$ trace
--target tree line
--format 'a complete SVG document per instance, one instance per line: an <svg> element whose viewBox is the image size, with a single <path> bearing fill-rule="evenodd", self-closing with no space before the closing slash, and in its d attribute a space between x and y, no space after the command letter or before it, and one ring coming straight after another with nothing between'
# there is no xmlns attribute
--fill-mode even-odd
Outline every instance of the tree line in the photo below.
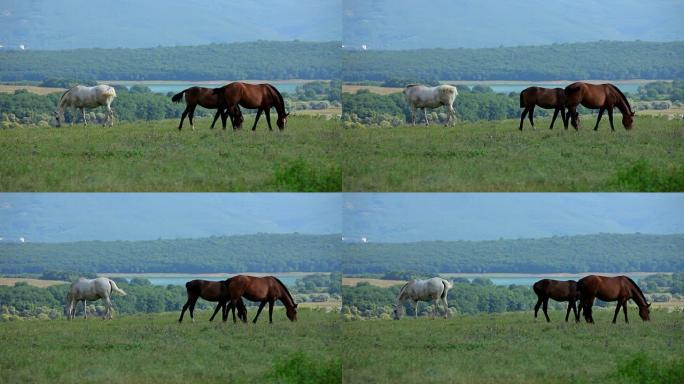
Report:
<svg viewBox="0 0 684 384"><path fill-rule="evenodd" d="M345 51L343 55L343 81L375 80L382 81L393 78L406 78L452 80L523 80L534 81L576 79L599 79L614 80L637 79L684 79L684 42L668 42L662 43L635 41L625 42L599 41L588 43L557 44L538 46L507 47L472 49L461 48L457 49L381 50L355 51Z"/></svg>
<svg viewBox="0 0 684 384"><path fill-rule="evenodd" d="M253 42L191 46L163 47L132 49L123 48L109 49L90 48L86 49L33 51L10 50L0 52L0 81L42 81L49 78L68 78L98 80L185 80L250 79L276 80L295 79L340 79L340 51L338 42L290 42L258 41Z"/></svg>

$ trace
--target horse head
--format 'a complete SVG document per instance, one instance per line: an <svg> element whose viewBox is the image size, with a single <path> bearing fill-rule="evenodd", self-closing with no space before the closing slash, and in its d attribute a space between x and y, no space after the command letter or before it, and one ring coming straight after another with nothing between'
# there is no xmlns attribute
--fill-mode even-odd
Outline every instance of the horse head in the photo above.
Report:
<svg viewBox="0 0 684 384"><path fill-rule="evenodd" d="M286 308L286 314L289 320L295 322L293 321L297 321L297 310L298 304L295 304L291 307Z"/></svg>
<svg viewBox="0 0 684 384"><path fill-rule="evenodd" d="M639 307L639 315L642 319L644 321L650 321L650 309L649 309L651 305L652 304L648 303L646 305Z"/></svg>
<svg viewBox="0 0 684 384"><path fill-rule="evenodd" d="M283 115L279 115L277 121L277 125L280 130L283 130L285 127L287 123L287 118L288 120L289 113L284 113Z"/></svg>
<svg viewBox="0 0 684 384"><path fill-rule="evenodd" d="M395 320L399 320L401 314L400 307L400 306L395 304L393 307L393 319Z"/></svg>
<svg viewBox="0 0 684 384"><path fill-rule="evenodd" d="M57 127L60 127L63 120L64 120L64 116L63 111L62 109L58 109L54 111L54 116L57 122Z"/></svg>
<svg viewBox="0 0 684 384"><path fill-rule="evenodd" d="M635 112L631 112L629 113L623 114L622 123L624 127L628 130L632 128L633 126Z"/></svg>

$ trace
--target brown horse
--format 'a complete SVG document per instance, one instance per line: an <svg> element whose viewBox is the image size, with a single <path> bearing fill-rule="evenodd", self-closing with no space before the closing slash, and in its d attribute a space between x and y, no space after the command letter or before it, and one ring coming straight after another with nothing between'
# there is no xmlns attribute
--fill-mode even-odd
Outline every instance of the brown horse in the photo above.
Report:
<svg viewBox="0 0 684 384"><path fill-rule="evenodd" d="M535 318L537 318L539 308L543 303L543 311L547 321L550 322L550 321L547 311L548 302L550 298L556 301L563 302L567 301L568 305L565 320L567 323L570 311L572 309L576 322L579 322L579 315L576 304L576 301L580 299L576 280L561 281L548 279L543 279L533 284L533 289L538 298L538 300L535 306Z"/></svg>
<svg viewBox="0 0 684 384"><path fill-rule="evenodd" d="M552 89L540 87L528 87L520 93L520 108L524 108L521 117L520 125L519 129L522 130L525 117L527 114L533 129L534 127L533 115L535 106L538 106L544 109L554 109L554 113L550 127L552 129L559 112L561 113L562 120L565 124L565 111L564 90L561 88L556 88Z"/></svg>
<svg viewBox="0 0 684 384"><path fill-rule="evenodd" d="M605 84L597 85L581 82L576 82L566 87L564 91L565 97L565 104L568 109L568 113L564 124L567 128L567 119L571 119L572 126L578 131L580 123L577 108L580 104L587 108L594 109L599 109L598 117L594 129L597 130L600 121L604 112L607 111L611 128L614 132L613 117L613 108L617 107L622 114L622 125L628 130L632 128L635 115L625 95L615 86L611 84Z"/></svg>
<svg viewBox="0 0 684 384"><path fill-rule="evenodd" d="M218 101L220 106L231 111L239 106L249 109L257 109L256 117L252 129L254 131L262 112L265 113L269 129L272 130L270 116L270 109L275 108L278 116L276 122L279 129L282 130L286 127L288 114L285 110L284 99L278 90L273 86L269 84L253 84L238 82L234 82L222 87L214 89L213 93L218 96ZM238 127L241 128L241 121Z"/></svg>
<svg viewBox="0 0 684 384"><path fill-rule="evenodd" d="M247 313L244 303L240 300L234 303L230 301L230 297L227 288L227 282L229 280L223 281L193 280L186 283L187 301L183 307L180 317L178 321L182 322L186 310L189 309L191 319L194 321L194 308L197 301L200 298L213 302L218 302L213 314L210 319L212 322L220 307L222 310L222 317L223 321L227 320L228 311L232 310L234 318L236 306L238 310L238 316L244 321L246 321Z"/></svg>
<svg viewBox="0 0 684 384"><path fill-rule="evenodd" d="M580 293L581 301L584 312L585 320L589 323L593 323L592 308L595 297L606 302L617 301L617 305L612 323L615 323L621 306L624 312L625 322L628 323L627 312L627 302L631 299L636 303L639 308L639 316L645 321L650 320L649 304L640 288L633 280L626 276L609 277L593 275L590 275L579 280L577 286Z"/></svg>
<svg viewBox="0 0 684 384"><path fill-rule="evenodd" d="M193 117L197 105L209 109L218 109L211 125L212 130L220 114L224 130L226 127L226 123L227 115L231 117L231 122L234 128L242 124L243 118L239 108L228 110L224 108L219 108L219 101L217 95L213 93L213 89L198 87L191 87L180 92L172 97L172 101L177 103L181 101L185 94L186 107L182 114L178 129L181 130L185 117L188 116L192 130L194 130Z"/></svg>
<svg viewBox="0 0 684 384"><path fill-rule="evenodd" d="M226 281L231 301L234 306L244 297L248 300L260 303L257 313L253 321L255 324L266 303L269 303L269 322L272 323L272 319L273 307L276 300L280 300L284 305L286 309L286 315L290 321L297 321L297 305L285 285L278 279L272 276L261 277L257 277L242 275L237 275ZM235 314L233 311L233 321L236 322Z"/></svg>

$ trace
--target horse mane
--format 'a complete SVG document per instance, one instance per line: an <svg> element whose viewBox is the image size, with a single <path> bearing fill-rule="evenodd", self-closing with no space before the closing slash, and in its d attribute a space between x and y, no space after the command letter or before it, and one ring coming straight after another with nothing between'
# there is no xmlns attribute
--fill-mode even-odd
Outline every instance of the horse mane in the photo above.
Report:
<svg viewBox="0 0 684 384"><path fill-rule="evenodd" d="M645 296L639 286L630 278L626 276L625 276L629 281L636 289L640 295L646 305L648 305L648 301L647 301Z"/></svg>
<svg viewBox="0 0 684 384"><path fill-rule="evenodd" d="M60 107L63 99L66 95L67 94L76 87L79 85L75 85L65 91L61 96L59 100Z"/></svg>
<svg viewBox="0 0 684 384"><path fill-rule="evenodd" d="M616 91L617 91L627 106L630 113L634 113L633 112L627 98L626 97L621 90L614 85L612 84L607 84L611 87Z"/></svg>
<svg viewBox="0 0 684 384"><path fill-rule="evenodd" d="M281 281L277 278L273 276L270 277L272 278L278 282L283 289L284 289L292 303L295 304L295 302L289 291L282 281Z"/></svg>
<svg viewBox="0 0 684 384"><path fill-rule="evenodd" d="M270 84L266 84L276 95L279 102L282 107L282 113L285 114L285 106L284 99L282 95L274 86Z"/></svg>

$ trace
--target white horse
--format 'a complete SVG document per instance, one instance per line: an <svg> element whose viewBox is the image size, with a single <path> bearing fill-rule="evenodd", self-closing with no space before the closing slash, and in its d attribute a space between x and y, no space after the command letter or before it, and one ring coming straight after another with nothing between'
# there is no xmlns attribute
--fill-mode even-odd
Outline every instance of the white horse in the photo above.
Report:
<svg viewBox="0 0 684 384"><path fill-rule="evenodd" d="M121 295L127 295L124 291L118 288L115 282L105 277L99 277L95 279L90 279L80 278L72 284L67 295L67 304L65 308L65 316L69 319L73 319L75 316L76 305L79 301L83 301L84 307L84 318L87 318L86 301L88 300L92 301L101 299L105 302L106 310L103 319L107 318L112 319L112 307L111 296L115 293Z"/></svg>
<svg viewBox="0 0 684 384"><path fill-rule="evenodd" d="M454 86L448 85L441 85L433 87L429 87L415 84L411 84L405 87L403 92L407 101L411 108L412 118L412 122L415 126L417 108L423 108L425 116L426 125L430 125L429 124L426 108L437 108L443 105L447 107L447 113L448 117L446 126L450 125L452 120L452 115L455 121L455 112L453 106L455 99L458 94L457 90Z"/></svg>
<svg viewBox="0 0 684 384"><path fill-rule="evenodd" d="M108 85L100 85L89 87L80 85L76 85L65 92L61 97L58 104L58 109L54 112L58 127L64 119L64 112L66 108L70 108L80 109L83 117L84 125L87 125L85 108L95 108L99 106L106 106L106 111L105 113L106 117L103 125L104 127L109 120L110 126L113 126L113 112L111 108L111 103L117 95L115 89Z"/></svg>
<svg viewBox="0 0 684 384"><path fill-rule="evenodd" d="M412 280L405 284L401 289L394 307L394 318L398 320L403 308L403 303L407 300L412 300L414 308L414 317L417 318L418 306L418 301L429 301L434 300L433 317L437 314L437 304L438 300L442 301L444 308L444 317L447 318L449 314L447 299L448 291L453 285L447 280L438 277L434 277L426 280Z"/></svg>

